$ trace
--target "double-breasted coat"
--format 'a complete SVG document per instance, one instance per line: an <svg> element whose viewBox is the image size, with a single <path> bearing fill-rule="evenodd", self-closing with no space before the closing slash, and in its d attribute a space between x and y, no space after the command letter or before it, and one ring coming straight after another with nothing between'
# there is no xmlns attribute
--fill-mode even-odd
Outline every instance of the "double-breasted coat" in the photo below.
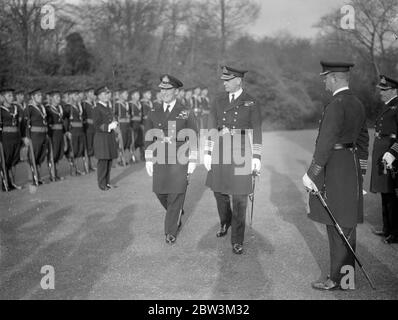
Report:
<svg viewBox="0 0 398 320"><path fill-rule="evenodd" d="M0 105L0 138L2 141L4 153L5 161L5 165L8 169L15 165L19 162L20 158L21 139L23 134L24 134L23 129L23 117L22 110L16 105L14 104L7 107Z"/></svg>
<svg viewBox="0 0 398 320"><path fill-rule="evenodd" d="M393 178L390 172L385 173L382 159L385 153L389 152L395 156L398 160L398 145L397 141L398 135L398 96L383 106L375 122L375 136L372 157L372 167L371 176L370 191L376 193L394 193L394 189L397 188L396 183L397 183ZM398 161L396 160L393 165L396 167L398 166Z"/></svg>
<svg viewBox="0 0 398 320"><path fill-rule="evenodd" d="M368 156L369 137L366 122L366 116L364 106L356 96L349 90L345 90L336 94L330 103L325 107L320 124L312 163L308 172L309 177L313 180L326 199L328 205L341 227L352 228L363 221L363 195L362 191L363 179L361 175L365 175ZM333 224L326 211L314 194L310 194L309 204L310 208L309 219L328 225ZM353 144L354 148L344 148L336 151L337 144Z"/></svg>
<svg viewBox="0 0 398 320"><path fill-rule="evenodd" d="M36 164L39 165L43 163L46 157L48 149L48 144L47 135L48 131L47 114L45 107L41 104L37 105L35 104L29 103L27 107L24 111L24 115L26 126L26 131L25 136L31 139L34 153L35 157Z"/></svg>
<svg viewBox="0 0 398 320"><path fill-rule="evenodd" d="M230 104L228 93L224 93L217 98L211 109L209 120L209 130L214 129L218 134L207 141L205 148L206 152L212 155L212 164L211 169L208 173L206 181L206 185L215 192L219 192L224 194L241 195L246 195L252 193L252 158L261 159L262 142L261 115L260 110L253 97L243 90L242 94ZM236 133L239 129L241 133Z"/></svg>
<svg viewBox="0 0 398 320"><path fill-rule="evenodd" d="M187 179L188 161L197 161L198 140L197 133L198 131L195 118L192 111L187 109L177 101L174 107L170 113L165 112L162 104L156 104L152 110L148 112L148 117L145 121L145 153L146 161L154 161L153 174L153 192L159 194L176 194L185 193L187 185ZM185 131L182 129L190 129ZM184 154L182 157L180 152Z"/></svg>
<svg viewBox="0 0 398 320"><path fill-rule="evenodd" d="M46 106L47 113L47 117L49 133L51 140L53 151L54 162L56 163L63 158L64 151L64 135L65 131L64 124L64 114L62 105L55 106L51 105Z"/></svg>
<svg viewBox="0 0 398 320"><path fill-rule="evenodd" d="M109 160L116 159L118 155L118 148L116 140L115 132L113 130L109 132L108 129L109 124L114 120L113 112L111 108L100 102L99 101L93 111L93 115L95 131L94 142L94 153L95 157L99 160Z"/></svg>
<svg viewBox="0 0 398 320"><path fill-rule="evenodd" d="M130 106L128 102L117 101L115 105L115 115L120 125L120 129L122 137L123 143L123 148L125 149L129 149L132 143L132 131L131 122L132 114Z"/></svg>

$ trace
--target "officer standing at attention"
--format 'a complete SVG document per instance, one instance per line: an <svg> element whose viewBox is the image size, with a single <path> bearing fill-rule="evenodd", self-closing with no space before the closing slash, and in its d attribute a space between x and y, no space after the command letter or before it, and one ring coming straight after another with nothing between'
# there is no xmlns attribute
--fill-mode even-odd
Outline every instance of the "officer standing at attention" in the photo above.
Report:
<svg viewBox="0 0 398 320"><path fill-rule="evenodd" d="M228 228L232 227L231 241L233 253L242 255L245 227L245 223L248 195L252 193L252 176L253 172L259 173L261 168L262 135L260 110L255 101L243 88L243 78L246 71L224 66L222 70L221 80L223 80L226 93L219 95L212 107L209 119L209 129L217 130L218 134L206 143L205 147L204 164L208 172L206 184L214 193L217 205L221 225L216 237L223 237L227 234ZM240 162L242 153L244 157L243 166ZM224 151L228 149L228 157Z"/></svg>
<svg viewBox="0 0 398 320"><path fill-rule="evenodd" d="M383 230L373 232L377 235L384 236L384 243L398 243L398 199L395 190L398 177L391 174L391 169L397 170L398 165L397 161L398 157L398 98L397 93L398 85L398 81L382 75L380 75L380 82L377 86L380 90L381 98L384 104L380 111L375 124L375 137L372 158L372 166L370 192L381 193L382 203Z"/></svg>
<svg viewBox="0 0 398 320"><path fill-rule="evenodd" d="M20 149L22 144L23 122L23 111L17 105L13 103L13 95L14 89L10 88L0 89L0 95L4 101L0 105L0 138L3 145L3 149L5 161L4 165L6 170L5 174L7 175L8 181L8 189L11 190L16 189L20 190L23 187L16 185L13 169L16 166L20 159Z"/></svg>
<svg viewBox="0 0 398 320"><path fill-rule="evenodd" d="M57 166L59 162L63 157L64 153L64 135L65 131L64 124L64 113L63 108L61 104L61 96L59 90L51 90L48 92L49 100L49 104L46 106L48 123L49 134L50 140L52 144L54 165L54 169L55 177L51 177L56 181L63 180L58 174Z"/></svg>
<svg viewBox="0 0 398 320"><path fill-rule="evenodd" d="M38 182L39 184L43 184L43 182L40 178L40 168L41 164L45 161L47 154L48 150L47 135L48 130L47 125L47 113L45 108L42 103L42 90L38 88L33 90L29 92L31 99L29 102L27 107L24 112L24 116L26 125L26 131L25 136L31 139L36 165L37 166Z"/></svg>
<svg viewBox="0 0 398 320"><path fill-rule="evenodd" d="M361 102L352 92L349 88L350 70L355 64L340 62L321 62L326 90L333 92L333 99L325 108L321 120L312 162L308 171L303 177L303 183L308 191L319 191L324 197L331 211L354 250L356 245L356 225L363 222L363 202L362 185L367 166L369 137L366 122L365 108ZM315 195L310 194L309 205L310 209L309 218L314 221L326 225L330 249L330 274L326 281L318 281L311 284L313 288L319 290L328 290L341 289L340 283L343 276L341 272L343 266L351 266L355 269L355 259L341 238L327 212Z"/></svg>
<svg viewBox="0 0 398 320"><path fill-rule="evenodd" d="M171 245L175 243L181 214L186 191L187 191L188 175L193 173L196 167L197 155L197 130L196 121L190 109L189 111L177 101L177 89L183 86L182 82L176 78L169 75L164 75L160 77L161 83L158 85L161 89L163 104L158 105L148 113L148 117L145 123L145 140L146 148L145 152L146 168L149 176L153 176L153 191L166 211L165 226L166 243ZM180 131L184 129L191 129L189 132L195 136L186 136ZM185 153L180 153L186 145L189 152L187 159Z"/></svg>
<svg viewBox="0 0 398 320"><path fill-rule="evenodd" d="M116 142L116 138L114 130L116 129L118 125L117 121L114 121L113 111L109 102L111 95L111 91L105 86L97 89L96 92L98 99L96 106L93 111L93 115L95 131L94 142L94 156L98 159L97 168L97 179L99 188L104 191L111 189L110 180L110 173L112 166L112 161L118 157L118 147Z"/></svg>
<svg viewBox="0 0 398 320"><path fill-rule="evenodd" d="M117 120L120 125L120 129L122 137L123 145L123 150L131 150L132 138L131 118L132 118L131 108L128 102L128 89L120 89L119 92L118 99L115 104L115 115ZM130 162L126 159L125 160L126 162Z"/></svg>

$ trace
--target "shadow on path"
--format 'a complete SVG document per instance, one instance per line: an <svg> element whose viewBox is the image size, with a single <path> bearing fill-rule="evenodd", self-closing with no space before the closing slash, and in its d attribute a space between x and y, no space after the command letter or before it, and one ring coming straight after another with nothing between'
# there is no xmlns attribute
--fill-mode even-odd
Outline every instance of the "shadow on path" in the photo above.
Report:
<svg viewBox="0 0 398 320"><path fill-rule="evenodd" d="M45 244L45 239L64 219L68 215L72 214L72 207L63 208L52 214L41 224L19 231L18 226L14 225L14 229L7 228L7 235L3 244L10 250L8 258L13 263L7 262L0 268L8 270L19 263L20 259L28 259L22 266L15 269L7 279L1 279L1 288L0 299L83 299L87 298L93 286L106 272L112 256L122 252L131 244L133 237L130 231L130 227L134 214L134 206L129 206L114 215L112 220L101 218L107 218L109 214L102 212L95 213L86 217L79 229L59 240ZM42 290L39 285L43 275L39 272L44 265L52 265L55 270L55 290ZM34 252L34 256L29 256Z"/></svg>
<svg viewBox="0 0 398 320"><path fill-rule="evenodd" d="M271 183L272 187L271 198L272 203L277 207L279 213L285 221L294 224L304 239L313 256L316 260L322 272L322 278L325 278L329 270L329 250L327 237L325 237L318 231L313 222L304 216L306 211L303 201L302 194L293 181L286 175L280 174L272 167L267 166L267 170L271 173ZM375 291L371 290L363 275L361 270L357 267L356 276L356 280L357 290L351 292L333 291L334 296L339 299L398 299L398 277L392 273L388 266L383 263L379 260L364 246L357 243L357 252L366 269L374 281L378 290Z"/></svg>
<svg viewBox="0 0 398 320"><path fill-rule="evenodd" d="M247 229L246 231L243 255L236 255L232 253L232 248L230 242L230 230L225 238L220 239L215 236L219 226L218 224L212 228L203 236L198 245L198 251L217 251L217 258L218 268L217 279L214 284L212 294L210 299L244 299L272 299L271 292L272 284L272 280L265 275L260 260L262 259L266 260L266 257L273 254L274 249L271 243L260 234L253 229Z"/></svg>

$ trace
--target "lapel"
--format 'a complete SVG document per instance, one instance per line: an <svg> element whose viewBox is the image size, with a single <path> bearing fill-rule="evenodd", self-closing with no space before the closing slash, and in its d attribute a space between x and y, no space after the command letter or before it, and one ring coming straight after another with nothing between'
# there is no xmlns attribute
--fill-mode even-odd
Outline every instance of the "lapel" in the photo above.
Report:
<svg viewBox="0 0 398 320"><path fill-rule="evenodd" d="M240 96L231 103L229 101L229 96L228 92L225 96L226 98L226 104L224 106L224 111L228 111L227 112L235 108L244 100L245 93L244 89Z"/></svg>

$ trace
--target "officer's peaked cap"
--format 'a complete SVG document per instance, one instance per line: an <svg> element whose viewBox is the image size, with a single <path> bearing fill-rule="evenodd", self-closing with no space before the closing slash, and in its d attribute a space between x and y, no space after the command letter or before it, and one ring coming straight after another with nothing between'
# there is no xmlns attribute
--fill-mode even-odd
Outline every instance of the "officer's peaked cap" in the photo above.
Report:
<svg viewBox="0 0 398 320"><path fill-rule="evenodd" d="M354 63L348 62L335 62L325 61L321 61L320 63L322 67L322 73L321 71L320 75L326 75L333 72L349 72L350 70L350 68L354 67Z"/></svg>

